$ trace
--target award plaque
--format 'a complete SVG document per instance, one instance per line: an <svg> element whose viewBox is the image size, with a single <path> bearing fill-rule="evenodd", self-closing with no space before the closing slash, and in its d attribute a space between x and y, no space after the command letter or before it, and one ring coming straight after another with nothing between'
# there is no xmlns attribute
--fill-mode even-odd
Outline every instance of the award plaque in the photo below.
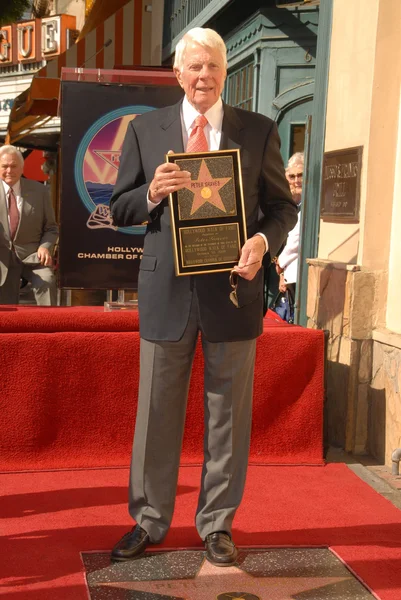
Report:
<svg viewBox="0 0 401 600"><path fill-rule="evenodd" d="M166 154L166 161L176 163L181 169L191 172L191 182L189 186L171 194L169 199L176 275L190 275L225 271L229 271L238 263L240 251L246 240L246 228L239 149L231 149L211 152Z"/></svg>

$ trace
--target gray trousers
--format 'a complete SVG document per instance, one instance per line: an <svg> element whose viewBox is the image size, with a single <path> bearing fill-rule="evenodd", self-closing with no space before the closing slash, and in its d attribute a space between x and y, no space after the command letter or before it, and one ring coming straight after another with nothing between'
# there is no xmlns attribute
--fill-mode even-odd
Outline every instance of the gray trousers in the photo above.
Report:
<svg viewBox="0 0 401 600"><path fill-rule="evenodd" d="M168 530L173 516L191 370L199 331L199 313L195 290L189 321L183 338L177 342L149 342L141 338L139 398L131 465L129 510L132 517L149 535L153 543L161 542ZM202 336L202 345L205 365L204 380L204 408L205 414L204 457L199 498L195 522L199 535L203 540L210 533L218 531L231 532L232 522L243 495L248 461L251 428L253 383L256 339L238 342L211 343Z"/></svg>
<svg viewBox="0 0 401 600"><path fill-rule="evenodd" d="M53 306L57 304L57 290L54 272L52 268L39 265L26 265L12 252L6 280L0 288L0 304L19 304L20 279L23 277L31 282L36 302L41 306Z"/></svg>

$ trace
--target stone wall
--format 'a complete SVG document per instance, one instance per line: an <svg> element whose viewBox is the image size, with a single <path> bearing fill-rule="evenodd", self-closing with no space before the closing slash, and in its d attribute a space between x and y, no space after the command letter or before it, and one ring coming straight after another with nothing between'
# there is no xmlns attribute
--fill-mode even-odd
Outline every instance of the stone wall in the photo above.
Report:
<svg viewBox="0 0 401 600"><path fill-rule="evenodd" d="M371 454L386 464L391 466L391 455L394 450L401 447L401 336L379 328L373 334L372 376L370 390L369 448Z"/></svg>
<svg viewBox="0 0 401 600"><path fill-rule="evenodd" d="M326 396L325 417L326 445L337 446L356 454L369 454L391 466L391 452L401 445L401 402L400 398L401 374L401 349L394 347L395 340L401 345L401 336L388 333L383 341L384 310L387 286L387 273L380 271L367 271L358 266L318 259L309 260L307 314L309 327L327 330Z"/></svg>

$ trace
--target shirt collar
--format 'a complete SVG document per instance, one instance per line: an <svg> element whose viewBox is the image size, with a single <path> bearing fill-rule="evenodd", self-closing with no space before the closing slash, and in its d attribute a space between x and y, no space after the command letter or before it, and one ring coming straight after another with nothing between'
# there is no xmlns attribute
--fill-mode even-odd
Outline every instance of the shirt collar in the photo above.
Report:
<svg viewBox="0 0 401 600"><path fill-rule="evenodd" d="M213 130L221 132L222 128L223 114L223 104L220 96L216 103L204 114ZM200 115L193 106L189 102L185 95L182 106L182 110L184 125L187 132L189 132L196 118Z"/></svg>
<svg viewBox="0 0 401 600"><path fill-rule="evenodd" d="M13 189L15 196L21 196L21 183L19 179L12 187L13 187ZM2 182L5 194L7 196L10 186L3 180L1 180Z"/></svg>

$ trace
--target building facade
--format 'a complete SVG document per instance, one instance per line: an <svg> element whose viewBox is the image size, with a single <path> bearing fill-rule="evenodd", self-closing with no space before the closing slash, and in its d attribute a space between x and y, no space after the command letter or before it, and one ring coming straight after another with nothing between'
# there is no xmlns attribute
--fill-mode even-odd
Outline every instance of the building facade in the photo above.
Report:
<svg viewBox="0 0 401 600"><path fill-rule="evenodd" d="M29 14L22 22L2 26L0 30L0 141L4 142L13 105L16 98L30 87L34 75L47 64L47 62L62 54L75 43L78 36L77 21L82 21L85 10L85 4L84 0L77 2L63 2L63 14L56 13L58 2L44 2L42 7L44 16L36 18ZM59 120L53 119L42 126L42 132L50 134L55 132L59 127Z"/></svg>
<svg viewBox="0 0 401 600"><path fill-rule="evenodd" d="M401 31L401 4L396 0L372 0L368 8L363 0L333 0L332 5L332 26L329 47L328 84L324 152L331 152L349 148L361 148L359 215L357 222L349 223L319 219L318 255L309 262L309 272L307 312L309 326L325 329L329 332L327 371L327 423L330 442L355 453L368 454L391 466L393 452L401 446L401 317L398 305L400 288L401 250L399 229L401 206L401 48L399 42Z"/></svg>
<svg viewBox="0 0 401 600"><path fill-rule="evenodd" d="M368 7L363 0L322 0L318 2L251 2L247 3L201 0L192 3L170 0L166 5L163 50L163 59L168 61L181 34L193 26L211 26L220 32L228 46L228 77L224 98L230 103L267 114L278 121L284 161L300 146L305 146L308 162L304 179L303 235L299 279L302 289L298 299L298 323L327 330L326 417L326 442L357 454L368 454L391 466L393 452L401 447L401 316L397 308L401 254L398 225L401 208L400 86L401 82L401 6L398 0L373 0ZM339 168L340 178L333 192L337 214L324 213L324 195L330 187L325 179L324 165L330 158L340 159L350 149L359 156L359 162L346 162ZM357 173L353 218L346 214L344 197L352 169ZM311 115L310 128L305 142L305 117ZM317 50L312 33L318 34Z"/></svg>

